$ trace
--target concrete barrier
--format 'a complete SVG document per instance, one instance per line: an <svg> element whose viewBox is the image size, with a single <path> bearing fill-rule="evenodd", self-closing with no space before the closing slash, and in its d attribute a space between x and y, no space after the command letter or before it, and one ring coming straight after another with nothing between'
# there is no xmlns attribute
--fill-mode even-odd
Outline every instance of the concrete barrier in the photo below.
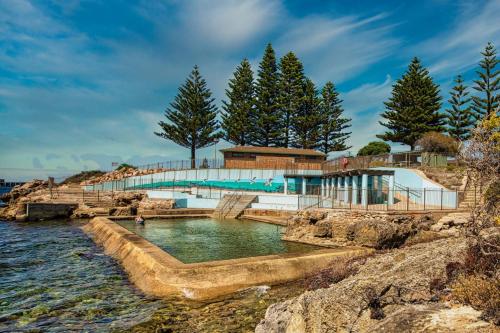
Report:
<svg viewBox="0 0 500 333"><path fill-rule="evenodd" d="M336 258L340 256L355 256L365 254L371 250L360 248L324 249L304 254L283 254L189 264L183 263L153 244L106 218L97 217L84 226L83 230L93 238L95 242L103 246L106 253L118 259L129 275L130 280L140 289L147 294L161 297L174 294L178 294L193 299L207 299L234 292L252 286L266 284L277 284L301 278L315 271L326 267Z"/></svg>
<svg viewBox="0 0 500 333"><path fill-rule="evenodd" d="M78 204L62 203L26 203L26 218L30 221L47 220L59 218L66 218L70 217L73 211L77 208Z"/></svg>

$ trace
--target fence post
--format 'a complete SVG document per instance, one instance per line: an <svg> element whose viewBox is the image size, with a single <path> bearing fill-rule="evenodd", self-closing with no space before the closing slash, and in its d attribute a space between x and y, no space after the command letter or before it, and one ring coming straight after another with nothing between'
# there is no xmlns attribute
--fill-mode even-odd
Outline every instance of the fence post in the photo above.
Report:
<svg viewBox="0 0 500 333"><path fill-rule="evenodd" d="M98 189L97 192L97 201L100 202L99 191Z"/></svg>
<svg viewBox="0 0 500 333"><path fill-rule="evenodd" d="M407 187L407 201L406 210L409 211L409 187Z"/></svg>
<svg viewBox="0 0 500 333"><path fill-rule="evenodd" d="M455 198L455 209L458 209L458 191L456 188L455 193L456 191L455 195L456 193Z"/></svg>
<svg viewBox="0 0 500 333"><path fill-rule="evenodd" d="M441 192L440 203L440 210L443 210L443 188L441 188Z"/></svg>
<svg viewBox="0 0 500 333"><path fill-rule="evenodd" d="M425 212L426 208L426 189L424 186L423 193L423 209Z"/></svg>

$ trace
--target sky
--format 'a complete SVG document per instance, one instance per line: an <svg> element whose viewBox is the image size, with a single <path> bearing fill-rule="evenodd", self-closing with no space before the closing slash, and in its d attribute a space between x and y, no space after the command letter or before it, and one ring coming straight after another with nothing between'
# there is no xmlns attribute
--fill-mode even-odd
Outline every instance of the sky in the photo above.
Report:
<svg viewBox="0 0 500 333"><path fill-rule="evenodd" d="M500 48L500 0L484 1L437 0L409 1L354 1L206 0L192 1L170 0L161 1L73 0L0 0L0 177L9 180L24 180L35 177L44 178L49 175L60 177L84 170L110 169L112 161L141 164L189 158L189 150L154 135L165 111L194 65L198 65L219 107L233 71L243 58L248 58L255 73L266 45L271 42L279 58L291 50L303 61L306 75L320 88L328 81L333 81L341 94L346 115L352 119L350 144L353 153L384 130L379 121L393 84L403 74L412 58L418 56L441 88L441 94L446 102L455 75L462 74L470 86L485 45L489 40ZM222 141L216 146L198 151L199 158L219 156L217 150L231 145ZM394 143L393 150L405 150L409 148Z"/></svg>

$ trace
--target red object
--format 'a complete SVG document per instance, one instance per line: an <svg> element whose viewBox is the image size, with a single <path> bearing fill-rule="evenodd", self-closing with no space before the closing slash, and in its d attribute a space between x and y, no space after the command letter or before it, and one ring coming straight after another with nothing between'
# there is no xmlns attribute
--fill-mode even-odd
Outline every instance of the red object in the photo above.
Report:
<svg viewBox="0 0 500 333"><path fill-rule="evenodd" d="M342 165L343 169L346 169L347 165L348 167L349 162L347 158L345 156L342 160Z"/></svg>

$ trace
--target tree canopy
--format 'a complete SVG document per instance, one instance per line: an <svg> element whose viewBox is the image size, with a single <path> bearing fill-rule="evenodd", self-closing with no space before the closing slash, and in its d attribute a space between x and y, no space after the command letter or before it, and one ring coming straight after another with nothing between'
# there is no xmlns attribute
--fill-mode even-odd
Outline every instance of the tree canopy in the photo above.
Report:
<svg viewBox="0 0 500 333"><path fill-rule="evenodd" d="M393 87L392 94L389 101L385 102L386 111L381 116L387 121L379 123L389 130L384 133L376 136L386 141L398 142L410 146L412 151L415 146L415 142L425 133L432 131L437 131L439 132L444 130L444 116L438 112L442 104L438 85L434 83L427 69L422 66L418 58L414 58L410 64L406 72L396 83Z"/></svg>
<svg viewBox="0 0 500 333"><path fill-rule="evenodd" d="M161 132L155 132L156 135L165 139L170 140L182 146L190 149L191 153L192 167L195 165L196 154L196 150L202 148L212 145L223 135L219 132L220 125L216 118L218 110L214 103L211 92L207 87L206 81L202 77L197 66L195 66L183 85L179 86L179 92L170 106L165 112L165 116L169 122L161 121L158 123L162 130Z"/></svg>

